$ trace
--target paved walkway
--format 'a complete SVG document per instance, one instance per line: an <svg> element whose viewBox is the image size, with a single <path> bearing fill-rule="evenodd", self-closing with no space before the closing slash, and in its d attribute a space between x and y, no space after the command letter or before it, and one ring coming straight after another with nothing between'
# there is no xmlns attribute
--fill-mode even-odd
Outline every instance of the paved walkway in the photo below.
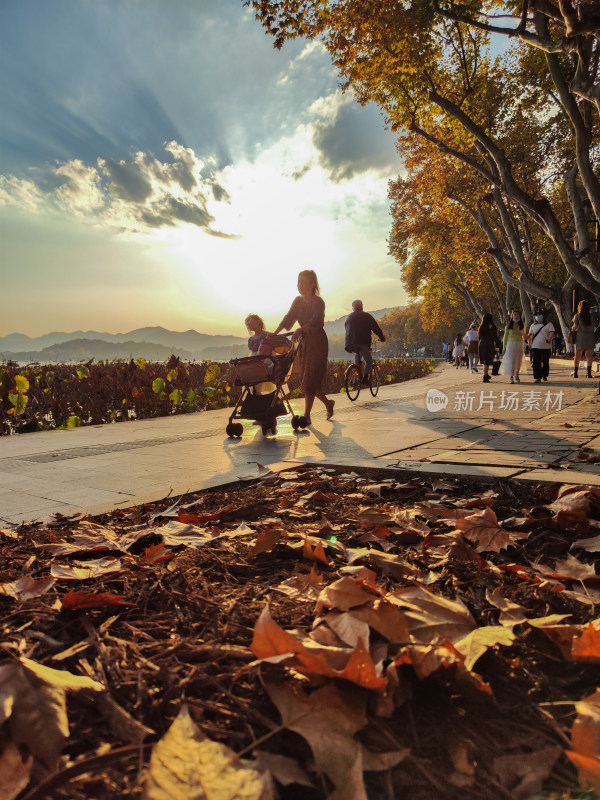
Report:
<svg viewBox="0 0 600 800"><path fill-rule="evenodd" d="M484 385L480 376L443 363L428 377L393 386L383 386L376 400L363 391L355 404L344 395L337 395L333 421L327 421L318 400L312 413L313 427L294 433L288 418L281 418L277 436L263 437L260 428L247 421L242 439L230 439L224 434L229 410L65 430L25 434L0 438L0 524L5 526L33 520L48 520L53 514L100 513L258 475L258 464L280 467L295 462L399 468L422 472L600 484L600 464L588 459L600 454L599 377L571 379L571 363L552 360L550 381L535 385L528 367L520 384L511 386L503 375ZM302 401L292 403L301 414Z"/></svg>

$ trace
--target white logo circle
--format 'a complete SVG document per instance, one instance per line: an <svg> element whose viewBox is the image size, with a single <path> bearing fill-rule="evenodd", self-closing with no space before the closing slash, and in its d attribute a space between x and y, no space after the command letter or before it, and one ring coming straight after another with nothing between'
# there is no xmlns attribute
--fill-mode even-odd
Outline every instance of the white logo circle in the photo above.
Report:
<svg viewBox="0 0 600 800"><path fill-rule="evenodd" d="M448 396L442 391L435 389L431 389L427 391L426 400L426 405L429 412L438 412L445 409L449 400Z"/></svg>

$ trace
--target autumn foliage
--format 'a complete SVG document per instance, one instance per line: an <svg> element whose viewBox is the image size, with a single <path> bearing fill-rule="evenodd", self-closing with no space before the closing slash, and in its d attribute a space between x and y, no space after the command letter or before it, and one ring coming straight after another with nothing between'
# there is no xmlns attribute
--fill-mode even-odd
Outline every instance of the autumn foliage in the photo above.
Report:
<svg viewBox="0 0 600 800"><path fill-rule="evenodd" d="M596 685L600 656L599 582L594 559L600 547L600 490L592 486L530 485L498 480L493 485L384 471L302 467L277 474L259 465L245 483L88 519L65 519L1 530L0 590L4 659L0 659L0 684L6 717L0 754L0 787L11 800L50 796L55 800L82 800L120 796L153 800L169 797L287 798L376 800L402 796L470 800L594 797L577 791L600 787L600 733Z"/></svg>

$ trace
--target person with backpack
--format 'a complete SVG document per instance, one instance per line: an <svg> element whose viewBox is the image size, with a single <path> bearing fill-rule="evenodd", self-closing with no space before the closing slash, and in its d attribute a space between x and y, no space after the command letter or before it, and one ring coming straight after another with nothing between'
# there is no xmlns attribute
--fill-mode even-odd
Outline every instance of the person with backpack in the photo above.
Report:
<svg viewBox="0 0 600 800"><path fill-rule="evenodd" d="M553 324L547 321L543 310L538 310L529 331L528 338L531 351L534 382L538 383L542 381L547 381L549 370L549 364L552 342L556 334Z"/></svg>

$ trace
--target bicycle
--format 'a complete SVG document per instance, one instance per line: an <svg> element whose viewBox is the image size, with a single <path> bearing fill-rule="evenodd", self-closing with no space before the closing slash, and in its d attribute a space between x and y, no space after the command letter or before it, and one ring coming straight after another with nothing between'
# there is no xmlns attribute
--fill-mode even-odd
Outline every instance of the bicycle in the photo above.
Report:
<svg viewBox="0 0 600 800"><path fill-rule="evenodd" d="M359 396L361 388L366 387L361 376L361 370L354 364L350 364L347 368L345 374L345 385L347 395L351 401L355 401ZM368 386L372 396L375 397L379 390L379 376L377 366L374 360L372 366L367 378L368 382Z"/></svg>

